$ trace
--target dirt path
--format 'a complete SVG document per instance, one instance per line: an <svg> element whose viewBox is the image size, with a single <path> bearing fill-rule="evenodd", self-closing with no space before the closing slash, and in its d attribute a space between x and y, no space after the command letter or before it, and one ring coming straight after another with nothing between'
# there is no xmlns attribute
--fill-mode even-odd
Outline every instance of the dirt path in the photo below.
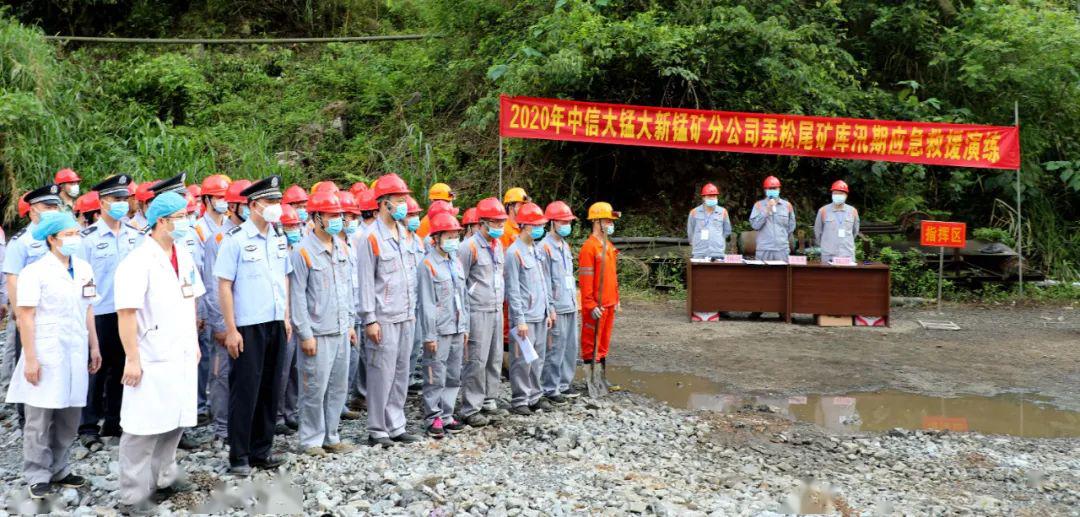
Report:
<svg viewBox="0 0 1080 517"><path fill-rule="evenodd" d="M712 379L734 392L771 392L779 394L838 393L889 388L927 395L944 396L961 394L990 395L1017 391L1039 393L1063 408L1080 410L1080 311L1068 303L1031 307L993 307L947 306L943 317L928 309L894 308L891 328L821 328L808 323L789 325L770 320L750 321L743 316L714 323L688 323L683 301L625 300L615 327L611 364L652 372L684 372ZM922 329L916 319L952 320L962 327L962 331L930 331Z"/></svg>

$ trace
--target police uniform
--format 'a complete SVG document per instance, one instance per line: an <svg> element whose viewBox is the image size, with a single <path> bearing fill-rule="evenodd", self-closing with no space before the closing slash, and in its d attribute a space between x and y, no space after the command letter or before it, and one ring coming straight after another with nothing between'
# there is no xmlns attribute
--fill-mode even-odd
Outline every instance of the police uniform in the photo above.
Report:
<svg viewBox="0 0 1080 517"><path fill-rule="evenodd" d="M527 244L520 236L506 252L506 262L504 271L507 301L509 309L510 333L516 333L518 325L526 324L528 328L528 337L538 357L531 363L526 362L520 347L515 338L511 337L510 350L510 377L513 407L532 406L538 403L542 394L540 383L547 350L547 332L546 319L553 310L549 281L539 259L539 247L535 244Z"/></svg>
<svg viewBox="0 0 1080 517"><path fill-rule="evenodd" d="M79 431L81 435L97 436L121 436L120 413L122 403L123 387L121 381L126 357L120 339L114 298L115 282L119 265L126 257L143 239L143 233L130 225L118 222L115 232L107 223L104 217L81 232L82 245L77 255L89 264L93 271L99 298L94 304L95 327L98 338L102 361L100 370L92 376L87 403L83 411ZM103 181L91 188L102 196L130 197L126 186L132 181L128 175L117 175ZM104 425L99 429L98 422L104 418Z"/></svg>
<svg viewBox="0 0 1080 517"><path fill-rule="evenodd" d="M541 379L541 385L544 395L552 396L568 392L575 373L579 350L579 327L578 316L579 312L573 254L567 242L549 232L541 242L541 266L547 272L556 319L549 333L550 348L547 353Z"/></svg>
<svg viewBox="0 0 1080 517"><path fill-rule="evenodd" d="M781 198L776 198L776 204L772 213L768 213L768 198L757 201L754 205L750 218L751 227L757 232L755 257L760 260L787 260L790 252L790 238L796 226L796 218L793 205Z"/></svg>
<svg viewBox="0 0 1080 517"><path fill-rule="evenodd" d="M251 219L228 232L215 261L214 274L218 279L232 282L233 314L235 325L243 340L243 350L230 364L228 433L230 464L234 467L257 465L270 459L274 433L276 407L275 380L280 369L281 353L286 343L285 321L288 299L288 274L292 271L285 235L270 223L262 234ZM261 199L281 199L280 177L272 176L254 183L240 194L252 202Z"/></svg>
<svg viewBox="0 0 1080 517"><path fill-rule="evenodd" d="M859 231L860 221L858 212L855 207L843 203L839 205L833 204L825 205L818 210L814 226L815 239L821 249L821 263L828 263L835 257L847 257L855 260L855 246L854 239Z"/></svg>
<svg viewBox="0 0 1080 517"><path fill-rule="evenodd" d="M408 370L415 326L416 305L415 286L415 267L409 249L408 235L403 225L392 221L397 230L397 237L382 219L377 219L368 235L366 243L358 249L361 287L361 314L365 326L378 322L381 329L381 342L366 342L366 356L368 419L369 438L393 438L405 434L406 420L404 410L409 374Z"/></svg>
<svg viewBox="0 0 1080 517"><path fill-rule="evenodd" d="M353 288L356 275L345 242L332 236L329 248L319 238L316 232L310 232L291 253L292 271L290 275L290 316L295 329L294 335L301 341L312 339L316 341L316 354L311 356L301 352L298 360L301 373L299 442L302 449L340 443L339 422L348 393L349 331L354 325L355 294Z"/></svg>
<svg viewBox="0 0 1080 517"><path fill-rule="evenodd" d="M707 206L701 205L691 210L687 222L687 234L692 246L692 258L722 258L725 254L726 240L732 231L729 215L723 207L713 207L711 213Z"/></svg>
<svg viewBox="0 0 1080 517"><path fill-rule="evenodd" d="M207 293L198 300L197 318L205 323L199 334L199 344L202 355L199 368L199 414L207 414L211 412L210 389L211 382L216 378L212 375L216 344L212 337L211 312L208 306L211 291L216 295L217 290L212 287L213 262L206 259L211 243L216 244L216 235L233 226L228 217L223 215L221 225L214 221L210 215L211 208L195 222L191 236L194 240L195 256ZM221 431L227 428L226 413L222 413ZM224 382L226 389L225 404L227 407L227 382ZM214 246L215 258L218 246Z"/></svg>
<svg viewBox="0 0 1080 517"><path fill-rule="evenodd" d="M505 296L504 281L504 253L500 239L487 239L479 232L464 240L458 251L458 257L466 277L466 284L469 301L470 332L463 356L462 393L461 415L466 418L482 410L485 400L493 400L497 397L500 385L503 354L502 325Z"/></svg>
<svg viewBox="0 0 1080 517"><path fill-rule="evenodd" d="M461 374L465 333L469 332L469 310L465 274L456 256L446 256L434 250L425 255L418 273L419 324L420 340L425 343L432 342L438 343L434 353L423 347L423 383L422 394L425 422L428 427L438 418L445 424L453 421L455 404L461 384Z"/></svg>

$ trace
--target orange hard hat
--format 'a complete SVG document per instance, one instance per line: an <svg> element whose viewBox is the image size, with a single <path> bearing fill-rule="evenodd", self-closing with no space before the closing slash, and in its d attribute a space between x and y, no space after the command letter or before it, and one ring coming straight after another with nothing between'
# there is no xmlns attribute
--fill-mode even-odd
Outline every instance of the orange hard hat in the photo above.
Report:
<svg viewBox="0 0 1080 517"><path fill-rule="evenodd" d="M702 187L700 196L718 196L719 194L718 188L713 183L708 183Z"/></svg>
<svg viewBox="0 0 1080 517"><path fill-rule="evenodd" d="M479 224L479 219L477 213L477 208L473 207L465 210L462 219L461 224L465 225L474 224Z"/></svg>
<svg viewBox="0 0 1080 517"><path fill-rule="evenodd" d="M549 203L544 212L544 215L547 219L555 221L571 221L577 219L568 205L562 201L556 201Z"/></svg>
<svg viewBox="0 0 1080 517"><path fill-rule="evenodd" d="M432 202L428 209L428 213L429 217L439 213L448 213L453 216L457 216L460 210L457 207L453 207L451 203L443 200L437 200Z"/></svg>
<svg viewBox="0 0 1080 517"><path fill-rule="evenodd" d="M478 217L480 219L502 220L506 220L508 216L502 203L496 197L489 197L479 201L476 208Z"/></svg>
<svg viewBox="0 0 1080 517"><path fill-rule="evenodd" d="M440 232L453 231L460 231L462 228L454 216L446 212L442 212L430 217L430 234L434 235Z"/></svg>
<svg viewBox="0 0 1080 517"><path fill-rule="evenodd" d="M354 214L359 214L360 210L357 202L354 196L349 191L338 191L336 195L340 203L342 211Z"/></svg>
<svg viewBox="0 0 1080 517"><path fill-rule="evenodd" d="M240 194L250 186L251 186L251 181L244 179L234 181L230 184L225 194L225 201L228 203L247 203L247 197Z"/></svg>
<svg viewBox="0 0 1080 517"><path fill-rule="evenodd" d="M845 193L849 193L849 187L845 182L841 180L836 180L832 185L830 191L840 191Z"/></svg>
<svg viewBox="0 0 1080 517"><path fill-rule="evenodd" d="M223 196L225 195L231 181L229 177L221 174L215 174L205 177L201 184L201 195L208 196Z"/></svg>
<svg viewBox="0 0 1080 517"><path fill-rule="evenodd" d="M69 168L64 168L56 172L54 179L54 184L61 184L81 181L81 179L75 171Z"/></svg>
<svg viewBox="0 0 1080 517"><path fill-rule="evenodd" d="M30 205L25 198L26 194L25 194L19 198L18 205L18 213L20 217L25 217L29 214Z"/></svg>
<svg viewBox="0 0 1080 517"><path fill-rule="evenodd" d="M774 176L768 176L764 181L763 188L767 189L774 188L780 188L781 184L780 180Z"/></svg>
<svg viewBox="0 0 1080 517"><path fill-rule="evenodd" d="M369 190L369 187L365 183L357 181L348 189L359 201L359 193Z"/></svg>
<svg viewBox="0 0 1080 517"><path fill-rule="evenodd" d="M359 209L362 211L374 211L379 209L375 198L374 190L368 189L360 192L356 197Z"/></svg>
<svg viewBox="0 0 1080 517"><path fill-rule="evenodd" d="M280 221L283 226L293 226L301 224L297 210L293 206L286 203L282 205L282 213Z"/></svg>
<svg viewBox="0 0 1080 517"><path fill-rule="evenodd" d="M418 214L422 212L422 209L418 203L411 195L407 195L406 198L407 214L410 215Z"/></svg>
<svg viewBox="0 0 1080 517"><path fill-rule="evenodd" d="M411 192L404 180L400 178L397 174L391 173L382 176L376 181L374 189L376 200L388 195L409 194Z"/></svg>
<svg viewBox="0 0 1080 517"><path fill-rule="evenodd" d="M156 180L149 181L139 184L136 189L135 196L137 201L144 202L150 201L154 196L154 192L150 189L159 182Z"/></svg>
<svg viewBox="0 0 1080 517"><path fill-rule="evenodd" d="M517 223L525 225L541 225L545 224L549 221L544 215L543 210L537 205L531 202L527 202L522 204L517 213Z"/></svg>
<svg viewBox="0 0 1080 517"><path fill-rule="evenodd" d="M313 194L317 192L328 192L335 193L340 190L334 182L330 181L321 181L314 184L311 189L311 193Z"/></svg>
<svg viewBox="0 0 1080 517"><path fill-rule="evenodd" d="M328 213L337 214L343 212L343 208L340 199L336 193L328 192L315 192L309 197L305 207L309 213Z"/></svg>
<svg viewBox="0 0 1080 517"><path fill-rule="evenodd" d="M99 195L97 191L91 191L78 197L74 205L74 212L83 213L93 211L97 211L101 209Z"/></svg>
<svg viewBox="0 0 1080 517"><path fill-rule="evenodd" d="M303 203L308 200L308 195L302 187L294 184L288 187L284 192L281 200L283 204Z"/></svg>

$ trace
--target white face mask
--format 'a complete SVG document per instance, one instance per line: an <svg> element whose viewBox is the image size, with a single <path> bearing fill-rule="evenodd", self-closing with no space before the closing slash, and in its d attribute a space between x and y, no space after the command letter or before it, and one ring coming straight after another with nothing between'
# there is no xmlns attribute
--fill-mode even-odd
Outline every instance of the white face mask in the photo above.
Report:
<svg viewBox="0 0 1080 517"><path fill-rule="evenodd" d="M280 204L275 204L271 205L268 205L262 209L262 216L265 221L271 223L279 223L282 215L282 209Z"/></svg>
<svg viewBox="0 0 1080 517"><path fill-rule="evenodd" d="M77 184L69 184L66 188L67 192L70 197L77 197L80 192L80 185L76 183Z"/></svg>

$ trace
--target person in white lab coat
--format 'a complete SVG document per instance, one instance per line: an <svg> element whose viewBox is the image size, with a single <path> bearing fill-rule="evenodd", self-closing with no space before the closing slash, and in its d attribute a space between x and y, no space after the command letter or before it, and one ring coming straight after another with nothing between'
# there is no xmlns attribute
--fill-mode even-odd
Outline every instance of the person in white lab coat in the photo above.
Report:
<svg viewBox="0 0 1080 517"><path fill-rule="evenodd" d="M82 408L86 402L89 374L97 371L101 361L91 306L96 297L93 272L89 264L73 255L80 247L79 225L69 212L45 212L33 230L33 238L47 244L47 253L39 260L25 267L18 278L17 320L20 330L22 353L17 363L7 396L7 403L24 403L26 423L23 431L24 475L31 499L45 498L54 484L66 487L81 487L86 480L70 471L69 454L76 437Z"/></svg>
<svg viewBox="0 0 1080 517"><path fill-rule="evenodd" d="M147 211L149 236L120 263L115 290L119 332L126 356L122 382L125 386L121 410L122 435L119 448L121 513L149 514L155 510L149 499L156 491L160 497L194 488L183 477L175 461L175 454L183 429L195 426L197 410L197 368L200 357L196 320L196 300L205 290L193 258L184 242L190 229L185 198L174 192L164 192L155 198Z"/></svg>

